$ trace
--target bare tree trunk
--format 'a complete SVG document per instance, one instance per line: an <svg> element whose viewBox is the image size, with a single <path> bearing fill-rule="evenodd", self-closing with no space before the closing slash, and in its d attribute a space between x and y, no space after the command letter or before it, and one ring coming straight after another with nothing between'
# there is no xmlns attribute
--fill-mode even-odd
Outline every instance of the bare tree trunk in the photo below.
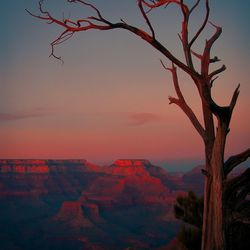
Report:
<svg viewBox="0 0 250 250"><path fill-rule="evenodd" d="M204 191L204 204L203 219L202 238L202 250L207 250L212 248L210 248L211 246L210 245L212 241L212 229L211 225L213 224L213 215L212 211L211 192L211 178L210 176L206 176L205 180ZM206 164L206 170L209 166L210 169L210 165Z"/></svg>
<svg viewBox="0 0 250 250"><path fill-rule="evenodd" d="M204 190L204 212L203 231L203 235L202 250L225 250L226 248L225 230L226 230L225 224L226 220L225 218L226 214L224 210L223 184L224 178L224 173L223 169L224 163L224 154L225 144L227 133L228 127L227 123L221 123L219 122L216 135L214 142L212 151L212 155L206 156L211 158L210 164L207 165L208 170L207 173ZM207 153L211 153L209 149ZM209 145L206 145L206 148L209 147Z"/></svg>
<svg viewBox="0 0 250 250"><path fill-rule="evenodd" d="M213 223L213 215L211 194L212 188L211 160L212 156L214 139L215 135L214 134L214 125L212 112L209 109L203 99L203 101L202 105L203 111L204 123L206 131L206 137L204 141L205 147L205 157L206 163L205 174L204 197L204 206L203 217L202 240L202 250L208 250L212 241L212 239L213 231L211 226Z"/></svg>
<svg viewBox="0 0 250 250"><path fill-rule="evenodd" d="M203 228L203 232L202 230L203 235L202 250L226 250L225 235L225 220L224 216L225 216L224 210L223 199L223 189L221 176L222 174L220 170L222 166L217 159L211 165L211 176L207 176L205 183L204 192L204 207Z"/></svg>

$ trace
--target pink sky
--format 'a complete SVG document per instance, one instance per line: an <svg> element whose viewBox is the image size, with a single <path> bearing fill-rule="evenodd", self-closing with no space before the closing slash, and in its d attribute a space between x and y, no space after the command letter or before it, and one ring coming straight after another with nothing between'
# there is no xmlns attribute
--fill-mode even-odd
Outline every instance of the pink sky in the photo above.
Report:
<svg viewBox="0 0 250 250"><path fill-rule="evenodd" d="M125 32L120 31L110 32L96 32L81 34L61 46L56 52L63 56L65 62L64 66L49 57L49 43L59 31L34 19L24 13L23 8L35 9L34 1L21 1L17 7L10 3L0 3L11 12L15 22L6 23L4 30L5 35L1 49L5 61L1 61L2 68L0 72L1 80L0 121L0 158L85 158L91 161L102 162L112 161L118 158L145 158L158 161L177 159L202 159L203 155L202 142L183 113L176 106L168 105L167 97L174 94L171 77L161 66L159 62L161 55L140 40ZM249 68L249 35L245 34L247 25L244 18L248 15L244 8L230 1L223 16L214 5L214 20L224 27L222 37L215 47L214 53L222 59L228 69L215 84L214 93L215 99L226 105L236 85L241 82L241 95L234 114L227 149L227 153L236 153L249 146ZM158 25L161 20L176 20L158 29L163 40L169 41L169 46L175 54L179 54L178 39L176 34L179 29L178 19L171 14L167 16L161 11L159 16L152 16ZM183 90L190 104L198 114L200 110L200 103L196 96L197 92L185 75L180 75ZM130 20L140 24L135 14L128 7ZM239 18L232 23L230 16L237 7ZM116 15L126 16L126 12L116 4ZM20 36L19 30L23 24L26 28ZM15 8L15 14L11 11Z"/></svg>

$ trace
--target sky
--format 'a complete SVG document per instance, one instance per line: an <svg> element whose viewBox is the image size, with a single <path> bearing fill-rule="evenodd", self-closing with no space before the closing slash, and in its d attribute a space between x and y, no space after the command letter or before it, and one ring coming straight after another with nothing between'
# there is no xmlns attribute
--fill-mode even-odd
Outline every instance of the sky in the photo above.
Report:
<svg viewBox="0 0 250 250"><path fill-rule="evenodd" d="M28 15L25 9L37 13L37 1L32 0L0 1L0 25L1 29L0 52L0 158L83 158L95 163L108 164L119 158L146 158L158 164L183 167L203 162L204 152L202 141L184 114L175 105L168 105L168 95L175 96L171 76L160 64L161 58L166 64L170 63L165 58L142 40L124 30L106 31L89 31L76 34L73 38L56 48L56 54L63 58L64 64L50 57L50 43L62 30L53 25L49 25ZM227 67L227 71L223 73L216 82L213 90L214 98L219 104L226 105L238 83L241 83L241 93L232 120L226 151L226 155L238 153L249 147L250 135L249 103L250 93L249 75L250 65L250 34L248 25L250 5L250 1L243 1L223 0L219 1L211 0L211 21L223 27L223 33L213 50L213 54L219 57ZM177 34L180 30L181 16L177 8L172 5L167 8L150 12L150 17L157 34L157 38L179 58L183 57ZM135 0L114 0L100 1L93 1L103 12L104 16L113 21L119 21L122 17L126 22L148 30L138 10ZM58 17L79 17L91 14L80 5L65 5L65 0L46 0L45 7ZM188 102L200 118L200 102L196 91L187 75L179 72L181 87ZM199 8L191 21L194 32L202 21L202 8ZM202 36L201 43L196 44L195 48L200 51L205 40L212 32L209 28Z"/></svg>

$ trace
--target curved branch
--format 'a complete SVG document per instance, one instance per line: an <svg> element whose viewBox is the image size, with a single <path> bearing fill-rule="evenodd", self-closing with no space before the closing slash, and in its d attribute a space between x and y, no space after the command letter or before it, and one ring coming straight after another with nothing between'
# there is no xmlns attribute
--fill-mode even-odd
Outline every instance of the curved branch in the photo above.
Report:
<svg viewBox="0 0 250 250"><path fill-rule="evenodd" d="M193 111L186 102L184 97L182 93L180 88L177 74L177 70L173 63L171 68L166 68L164 64L162 62L163 67L171 72L176 93L178 97L178 98L171 97L170 95L169 99L170 103L168 104L172 104L173 103L179 106L187 116L193 125L194 127L205 142L205 131L203 127L200 123Z"/></svg>
<svg viewBox="0 0 250 250"><path fill-rule="evenodd" d="M151 3L146 2L148 1L142 0L142 3L146 6L151 9L163 6L163 5L167 5L173 3L181 6L182 5L180 0L159 0L156 2L150 1ZM185 10L189 11L189 9L187 5L183 4L183 6Z"/></svg>
<svg viewBox="0 0 250 250"><path fill-rule="evenodd" d="M193 44L197 39L200 35L202 31L203 31L206 26L208 22L210 11L209 2L210 1L206 0L206 15L202 25L201 26L195 35L192 39L189 44L190 49L191 48ZM191 12L197 7L200 1L197 1L197 2L194 6L190 11Z"/></svg>
<svg viewBox="0 0 250 250"><path fill-rule="evenodd" d="M98 19L103 21L105 20L101 14L101 13L98 8L97 9L95 5L94 7L94 5L82 0L68 0L69 3L74 2L78 2L84 5L88 6L96 12L98 17L100 18Z"/></svg>
<svg viewBox="0 0 250 250"><path fill-rule="evenodd" d="M227 160L224 164L224 173L226 177L236 166L237 166L241 163L247 160L250 156L250 148L246 149L248 150L243 151L243 152L236 155L234 155L228 158Z"/></svg>
<svg viewBox="0 0 250 250"><path fill-rule="evenodd" d="M113 23L104 18L100 11L93 5L81 0L68 0L68 2L73 3L77 2L87 6L94 10L97 14L97 16L91 16L86 18L80 19L74 22L70 20L62 21L58 19L51 16L49 12L42 10L42 3L39 2L39 9L43 16L33 14L27 10L30 15L39 19L45 20L52 24L57 24L65 29L55 41L57 42L52 42L53 46L60 44L61 40L62 34L69 32L75 33L77 32L91 30L102 30L123 29L127 30L144 40L160 52L167 58L183 70L194 78L199 77L199 74L178 59L164 46L158 41L154 39L153 34L151 35L145 31L136 27L130 25L124 22ZM164 3L170 2L179 3L178 1L164 1ZM53 48L52 55L54 55L54 46ZM59 57L55 57L56 59L61 58ZM146 1L140 0L144 3Z"/></svg>
<svg viewBox="0 0 250 250"><path fill-rule="evenodd" d="M217 26L210 22L210 23L216 30L214 34L210 39L206 41L206 43L203 54L202 58L203 57L201 69L203 75L208 75L210 60L210 52L212 47L214 43L220 36L222 32L222 28L218 26Z"/></svg>
<svg viewBox="0 0 250 250"><path fill-rule="evenodd" d="M138 0L138 5L141 12L145 20L151 31L151 33L154 40L155 38L155 33L151 23L147 16L146 12L145 12L143 7L142 4L142 0Z"/></svg>
<svg viewBox="0 0 250 250"><path fill-rule="evenodd" d="M239 83L235 90L232 97L229 107L229 108L232 114L232 112L236 104L240 91L239 92L240 85Z"/></svg>
<svg viewBox="0 0 250 250"><path fill-rule="evenodd" d="M218 69L209 74L209 79L212 79L214 76L219 74L226 70L226 66L224 65L223 65ZM212 59L210 59L210 63L213 63L215 61ZM216 61L218 61L217 59Z"/></svg>
<svg viewBox="0 0 250 250"><path fill-rule="evenodd" d="M56 56L54 53L54 46L58 45L66 41L72 37L74 33L75 32L71 32L67 30L65 30L60 36L53 41L51 43L51 52L49 56L50 58L51 56L61 61L63 65L64 62L61 57Z"/></svg>
<svg viewBox="0 0 250 250"><path fill-rule="evenodd" d="M200 2L200 0L197 0L196 2L190 10L190 14L196 9Z"/></svg>
<svg viewBox="0 0 250 250"><path fill-rule="evenodd" d="M189 44L189 30L188 24L189 26L189 20L190 12L188 8L186 8L184 3L183 0L180 0L181 9L183 14L182 28L181 35L182 33L181 40L183 46L183 50L184 52L187 65L192 69L194 69L192 58L192 55Z"/></svg>

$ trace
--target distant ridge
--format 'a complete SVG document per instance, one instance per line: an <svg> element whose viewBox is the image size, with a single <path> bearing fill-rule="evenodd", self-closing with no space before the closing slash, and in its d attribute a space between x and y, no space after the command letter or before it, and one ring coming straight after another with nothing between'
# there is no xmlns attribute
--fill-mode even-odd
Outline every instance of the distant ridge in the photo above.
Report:
<svg viewBox="0 0 250 250"><path fill-rule="evenodd" d="M58 160L54 160L50 159L46 160L38 159L0 159L0 173L41 173L57 172L80 171L97 171L99 168L99 166L93 164L83 159L76 159Z"/></svg>

